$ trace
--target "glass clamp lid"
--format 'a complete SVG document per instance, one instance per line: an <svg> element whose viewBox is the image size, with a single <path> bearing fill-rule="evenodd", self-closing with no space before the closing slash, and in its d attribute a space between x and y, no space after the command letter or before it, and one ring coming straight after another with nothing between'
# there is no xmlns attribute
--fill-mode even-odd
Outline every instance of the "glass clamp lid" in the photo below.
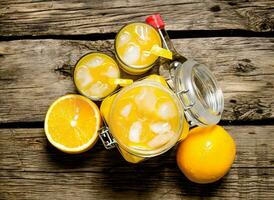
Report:
<svg viewBox="0 0 274 200"><path fill-rule="evenodd" d="M222 91L219 86L216 79L211 72L205 65L197 63L196 61L188 59L187 61L183 63L176 61L172 63L174 71L174 89L182 104L184 108L186 117L192 126L195 125L204 126L216 124L220 121L221 117L224 107L224 100Z"/></svg>

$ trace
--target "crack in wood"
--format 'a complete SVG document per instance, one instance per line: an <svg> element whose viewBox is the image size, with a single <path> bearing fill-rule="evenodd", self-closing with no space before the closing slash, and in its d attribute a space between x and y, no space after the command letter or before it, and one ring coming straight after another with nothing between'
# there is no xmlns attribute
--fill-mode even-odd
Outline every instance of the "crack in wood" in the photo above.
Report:
<svg viewBox="0 0 274 200"><path fill-rule="evenodd" d="M69 77L71 77L73 73L73 66L69 64L63 64L62 66L58 66L53 70L58 73L59 73L64 76Z"/></svg>
<svg viewBox="0 0 274 200"><path fill-rule="evenodd" d="M235 66L234 67L237 72L248 73L253 71L256 70L257 66L256 68L251 62L251 60L247 59L244 59L240 60L238 64Z"/></svg>
<svg viewBox="0 0 274 200"><path fill-rule="evenodd" d="M20 168L23 169L23 163L17 150L16 143L16 141L13 130L11 129L10 128L12 142L13 146L13 149L17 157L17 161L18 160L20 164Z"/></svg>
<svg viewBox="0 0 274 200"><path fill-rule="evenodd" d="M221 11L221 7L218 5L214 5L216 6L212 6L210 9L210 11L214 12L218 12Z"/></svg>
<svg viewBox="0 0 274 200"><path fill-rule="evenodd" d="M249 26L251 30L256 31L273 31L274 29L274 21L271 20L268 16L264 15L261 16L255 13L254 11L250 10L244 14L245 18L246 16L248 21L248 26Z"/></svg>
<svg viewBox="0 0 274 200"><path fill-rule="evenodd" d="M243 121L252 119L255 117L263 120L271 117L272 113L272 110L270 105L266 103L261 102L261 100L260 99L256 99L251 103L252 102L246 103L244 103L240 106L234 103L233 104L232 106L233 112L237 120L243 120Z"/></svg>

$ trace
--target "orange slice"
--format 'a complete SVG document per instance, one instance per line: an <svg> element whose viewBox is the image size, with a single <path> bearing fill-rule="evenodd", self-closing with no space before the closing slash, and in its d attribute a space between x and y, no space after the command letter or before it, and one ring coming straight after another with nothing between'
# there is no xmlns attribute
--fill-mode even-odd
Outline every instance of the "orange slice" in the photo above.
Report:
<svg viewBox="0 0 274 200"><path fill-rule="evenodd" d="M87 98L80 95L73 94L69 95L66 95L59 98L51 105L46 115L45 122L45 132L48 139L51 144L60 150L67 153L80 153L86 151L92 147L96 142L98 138L98 131L100 127L101 123L101 119L99 111L97 105Z"/></svg>
<svg viewBox="0 0 274 200"><path fill-rule="evenodd" d="M150 53L154 55L159 56L172 60L172 52L166 49L162 48L158 45L153 45L150 51Z"/></svg>

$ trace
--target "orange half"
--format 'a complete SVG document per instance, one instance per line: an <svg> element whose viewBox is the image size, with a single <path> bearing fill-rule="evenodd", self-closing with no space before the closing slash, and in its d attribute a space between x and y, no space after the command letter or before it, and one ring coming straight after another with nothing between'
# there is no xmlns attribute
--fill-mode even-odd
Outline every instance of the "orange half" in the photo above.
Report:
<svg viewBox="0 0 274 200"><path fill-rule="evenodd" d="M101 123L101 119L100 115L99 110L96 104L87 98L83 96L74 94L69 94L71 95L66 95L59 98L51 105L46 115L45 122L45 132L48 139L51 144L60 150L67 153L80 153L86 151L92 147L96 142L98 138L98 131L100 127Z"/></svg>

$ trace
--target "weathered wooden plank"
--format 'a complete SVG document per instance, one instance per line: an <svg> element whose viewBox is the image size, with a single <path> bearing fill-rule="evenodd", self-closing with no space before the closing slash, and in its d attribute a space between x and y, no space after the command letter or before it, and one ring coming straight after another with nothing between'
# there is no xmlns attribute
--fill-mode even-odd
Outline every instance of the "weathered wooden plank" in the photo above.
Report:
<svg viewBox="0 0 274 200"><path fill-rule="evenodd" d="M230 173L217 183L206 185L193 184L186 179L177 168L175 160L175 149L159 157L148 160L138 165L133 165L125 162L117 151L104 150L99 140L94 148L84 154L76 155L63 154L47 143L43 129L0 129L0 148L1 152L0 163L0 194L3 199L72 199L129 199L158 199L162 197L166 199L198 199L202 197L216 199L222 198L227 199L235 198L252 199L273 199L274 176L274 126L227 126L226 129L231 133L237 144L237 156Z"/></svg>
<svg viewBox="0 0 274 200"><path fill-rule="evenodd" d="M68 35L116 32L124 24L135 21L143 21L145 16L158 12L162 14L167 23L167 30L210 30L239 29L257 31L274 31L274 1L263 0L259 1L238 1L234 0L212 1L205 1L201 0L191 1L186 0L160 1L138 1L132 0L125 2L120 0L112 1L103 1L97 0L92 2L83 0L57 1L32 1L26 0L22 1L14 0L2 0L0 6L0 35L4 36L27 35Z"/></svg>
<svg viewBox="0 0 274 200"><path fill-rule="evenodd" d="M100 173L93 172L73 173L51 173L39 172L35 173L31 172L14 172L4 173L0 171L1 178L0 181L0 197L3 199L23 199L21 200L37 199L41 200L48 199L89 199L93 200L102 199L128 199L137 200L150 199L154 200L163 199L177 200L184 199L251 199L249 200L257 199L272 200L274 196L273 190L274 184L273 176L274 168L248 168L232 169L227 177L217 183L208 185L199 185L191 183L182 176L175 165L172 171L162 166L153 168L148 173L144 172L148 169L141 167L131 167L112 166L117 169L108 169L109 171L104 170Z"/></svg>
<svg viewBox="0 0 274 200"><path fill-rule="evenodd" d="M102 51L111 54L112 45L112 41L78 41L56 40L25 40L21 41L0 42L0 123L13 122L20 122L43 121L44 117L49 105L57 98L62 95L75 92L72 79L69 75L63 72L67 66L73 66L79 57L89 52L96 51ZM188 57L192 57L203 63L207 63L218 79L225 94L225 108L223 120L249 120L272 119L274 116L274 88L273 84L274 80L274 38L201 38L199 39L182 39L174 40L176 46L182 53Z"/></svg>
<svg viewBox="0 0 274 200"><path fill-rule="evenodd" d="M100 172L103 165L110 168L114 165L121 163L123 159L120 155L118 151L106 151L100 141L98 141L96 147L84 154L76 155L70 155L59 152L48 143L45 137L43 129L0 129L0 149L2 153L1 164L1 169L23 171L43 171L54 172L81 171L85 172L92 171ZM256 126L225 126L235 139L237 144L237 157L233 167L239 168L252 167L274 167L274 136L274 126L268 126L264 127ZM163 164L170 165L174 162L174 151L170 151L164 158ZM159 160L153 158L152 161L148 161L146 165L152 166L156 167Z"/></svg>

